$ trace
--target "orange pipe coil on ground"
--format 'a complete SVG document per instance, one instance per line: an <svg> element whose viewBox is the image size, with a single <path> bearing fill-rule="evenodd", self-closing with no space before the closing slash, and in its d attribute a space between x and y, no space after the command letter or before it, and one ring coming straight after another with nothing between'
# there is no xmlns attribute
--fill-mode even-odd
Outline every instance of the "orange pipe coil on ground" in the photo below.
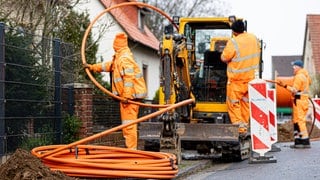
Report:
<svg viewBox="0 0 320 180"><path fill-rule="evenodd" d="M137 178L152 178L167 179L174 178L178 171L178 169L175 163L176 160L174 155L167 153L160 153L135 150L130 150L125 148L121 148L105 146L83 145L79 145L72 148L66 149L61 151L57 154L42 159L43 163L50 167L53 170L59 170L70 176L78 177L103 178L124 178L128 177ZM36 155L40 153L44 153L53 149L54 148L60 148L66 145L54 145L52 146L44 146L37 148L33 151Z"/></svg>
<svg viewBox="0 0 320 180"><path fill-rule="evenodd" d="M292 107L291 97L291 93L286 89L285 88L280 86L276 83L275 82L276 94L277 107ZM285 84L292 86L293 84L293 76L289 77L285 76L277 76L275 80L276 82L280 82L280 81L284 83Z"/></svg>
<svg viewBox="0 0 320 180"><path fill-rule="evenodd" d="M129 100L129 103L133 103L141 106L145 106L162 109L142 117L130 123L121 125L66 145L53 145L37 147L31 150L31 153L42 160L42 162L48 166L53 170L59 170L70 176L77 177L100 178L140 178L163 179L170 179L175 178L178 172L178 168L176 164L176 156L170 153L154 152L135 150L124 148L106 146L92 145L88 145L88 142L109 134L136 123L142 122L179 107L194 103L194 99L190 99L171 105L166 105L146 104ZM86 31L82 41L81 52L82 64L86 63L85 51L87 38L93 25L103 14L107 13L113 9L125 6L136 6L149 8L157 12L172 22L171 18L161 10L153 6L139 2L128 2L126 3L121 3L110 7L101 13L91 22ZM120 97L116 96L106 89L94 78L89 70L85 69L86 72L92 82L103 92L119 100L124 100Z"/></svg>
<svg viewBox="0 0 320 180"><path fill-rule="evenodd" d="M79 177L102 178L118 178L123 177L145 178L168 179L175 178L178 172L178 168L176 164L176 156L170 153L154 152L135 150L124 148L105 146L91 145L87 145L88 142L122 129L133 124L139 123L160 115L166 112L174 109L195 102L191 99L189 99L169 106L153 113L147 115L127 124L124 124L85 138L67 145L56 145L42 146L32 149L31 153L42 160L42 162L48 166L53 170L59 170L70 176Z"/></svg>

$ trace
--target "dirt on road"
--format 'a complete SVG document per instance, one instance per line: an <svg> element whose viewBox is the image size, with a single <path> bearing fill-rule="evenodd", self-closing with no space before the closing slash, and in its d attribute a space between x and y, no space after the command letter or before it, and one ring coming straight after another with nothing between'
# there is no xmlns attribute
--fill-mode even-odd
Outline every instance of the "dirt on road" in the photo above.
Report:
<svg viewBox="0 0 320 180"><path fill-rule="evenodd" d="M294 140L293 137L293 125L291 121L289 121L282 124L278 124L278 142L289 142ZM320 131L315 125L313 128L311 121L307 121L307 127L309 131L309 133L311 129L310 139L315 139L320 138Z"/></svg>

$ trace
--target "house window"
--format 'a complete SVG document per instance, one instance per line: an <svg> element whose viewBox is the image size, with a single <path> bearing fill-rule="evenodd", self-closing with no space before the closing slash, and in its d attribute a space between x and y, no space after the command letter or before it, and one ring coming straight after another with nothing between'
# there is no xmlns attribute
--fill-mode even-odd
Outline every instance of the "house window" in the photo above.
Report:
<svg viewBox="0 0 320 180"><path fill-rule="evenodd" d="M147 80L148 74L148 65L143 64L143 68L142 68L144 80L145 80L147 86L148 78Z"/></svg>
<svg viewBox="0 0 320 180"><path fill-rule="evenodd" d="M144 8L140 9L139 8L138 15L138 27L141 32L144 32L145 21L145 17L148 10L147 10Z"/></svg>

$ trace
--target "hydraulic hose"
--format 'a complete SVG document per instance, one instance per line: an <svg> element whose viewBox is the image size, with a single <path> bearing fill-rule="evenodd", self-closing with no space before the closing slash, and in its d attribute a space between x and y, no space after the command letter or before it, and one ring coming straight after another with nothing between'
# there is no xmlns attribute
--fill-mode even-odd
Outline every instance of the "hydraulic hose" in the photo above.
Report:
<svg viewBox="0 0 320 180"><path fill-rule="evenodd" d="M309 138L313 130L316 118L315 116L316 112L315 106L311 98L309 96L308 99L311 103L313 108L313 121L310 129L308 133L309 136ZM264 80L267 82L278 84L279 84L279 82L275 80Z"/></svg>
<svg viewBox="0 0 320 180"><path fill-rule="evenodd" d="M315 124L316 118L316 108L314 104L314 103L310 97L308 98L312 105L313 109L313 120L312 125L309 132L309 138L313 130Z"/></svg>

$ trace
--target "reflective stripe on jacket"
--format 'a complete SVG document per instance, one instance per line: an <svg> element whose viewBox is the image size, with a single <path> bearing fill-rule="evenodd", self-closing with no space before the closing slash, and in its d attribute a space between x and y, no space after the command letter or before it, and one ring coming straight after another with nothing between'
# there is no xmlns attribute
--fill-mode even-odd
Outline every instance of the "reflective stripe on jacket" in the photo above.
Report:
<svg viewBox="0 0 320 180"><path fill-rule="evenodd" d="M299 69L294 77L293 81L293 85L291 86L287 86L287 89L291 91L293 96L298 93L302 94L300 95L308 96L309 92L309 87L311 84L311 79L308 73L305 69Z"/></svg>
<svg viewBox="0 0 320 180"><path fill-rule="evenodd" d="M257 38L252 34L245 32L229 40L221 56L222 60L228 63L227 70L228 81L249 81L255 78L255 71L259 69L260 53L260 44Z"/></svg>
<svg viewBox="0 0 320 180"><path fill-rule="evenodd" d="M102 63L94 64L91 69L96 72L101 72L103 71L108 72L112 72L112 93L121 97L129 99L141 99L147 97L147 92L146 85L144 80L143 75L139 67L135 61L131 52L129 48L122 48L115 54L112 62L106 62Z"/></svg>

